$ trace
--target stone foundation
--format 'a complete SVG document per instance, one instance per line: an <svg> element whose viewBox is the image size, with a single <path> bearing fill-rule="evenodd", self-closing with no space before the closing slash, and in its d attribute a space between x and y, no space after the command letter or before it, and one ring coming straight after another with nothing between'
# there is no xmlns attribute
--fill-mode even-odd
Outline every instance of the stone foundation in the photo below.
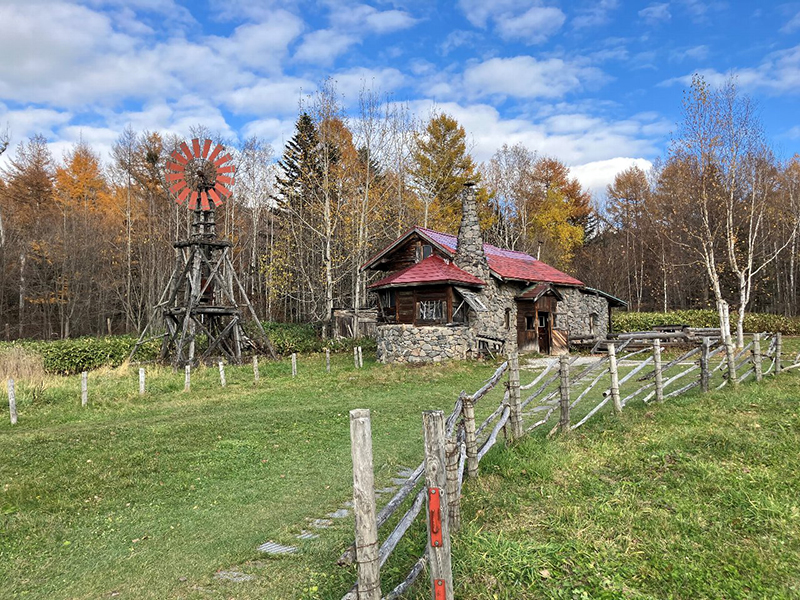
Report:
<svg viewBox="0 0 800 600"><path fill-rule="evenodd" d="M383 363L431 363L454 359L462 360L471 356L474 343L474 335L470 328L463 326L431 326L419 327L412 325L382 325L377 327L376 335L377 349L377 359Z"/></svg>

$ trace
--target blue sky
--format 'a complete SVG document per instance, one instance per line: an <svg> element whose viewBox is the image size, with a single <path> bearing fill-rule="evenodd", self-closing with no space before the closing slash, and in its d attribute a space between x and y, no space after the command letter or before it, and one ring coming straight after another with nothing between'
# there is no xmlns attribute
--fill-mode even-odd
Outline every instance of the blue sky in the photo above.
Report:
<svg viewBox="0 0 800 600"><path fill-rule="evenodd" d="M424 120L433 108L453 114L467 129L475 158L484 161L503 143L519 143L567 162L583 183L598 192L620 170L634 163L644 166L663 153L680 114L682 92L695 70L715 84L734 74L742 90L757 100L768 136L783 158L800 151L800 2L767 2L676 0L655 2L499 0L342 2L335 0L288 2L233 0L182 1L174 0L0 0L0 128L7 124L15 143L36 132L47 136L57 157L81 137L105 155L124 126L187 135L191 126L202 124L232 140L257 135L272 143L277 154L292 131L300 97L313 92L325 77L334 77L345 104L354 108L363 82L409 104L413 112Z"/></svg>

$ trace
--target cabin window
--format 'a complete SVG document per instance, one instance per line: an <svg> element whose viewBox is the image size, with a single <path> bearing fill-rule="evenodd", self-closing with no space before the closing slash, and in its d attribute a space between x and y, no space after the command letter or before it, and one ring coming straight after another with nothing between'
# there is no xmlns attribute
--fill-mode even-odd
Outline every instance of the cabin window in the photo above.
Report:
<svg viewBox="0 0 800 600"><path fill-rule="evenodd" d="M418 302L418 320L431 323L444 322L444 303L440 300L426 300Z"/></svg>
<svg viewBox="0 0 800 600"><path fill-rule="evenodd" d="M506 330L510 330L511 316L511 309L506 307L505 312L505 316L504 323Z"/></svg>
<svg viewBox="0 0 800 600"><path fill-rule="evenodd" d="M432 255L432 246L427 244L422 246L422 258L423 260L427 258Z"/></svg>
<svg viewBox="0 0 800 600"><path fill-rule="evenodd" d="M526 325L526 330L534 330L535 328L535 320L534 315L526 315L525 319Z"/></svg>
<svg viewBox="0 0 800 600"><path fill-rule="evenodd" d="M539 316L539 327L542 328L546 328L547 326L547 313L540 313Z"/></svg>
<svg viewBox="0 0 800 600"><path fill-rule="evenodd" d="M396 306L396 298L394 290L382 290L379 294L381 307L385 309L394 309Z"/></svg>
<svg viewBox="0 0 800 600"><path fill-rule="evenodd" d="M598 315L595 313L591 313L589 316L589 331L590 335L595 335L596 326L597 318Z"/></svg>
<svg viewBox="0 0 800 600"><path fill-rule="evenodd" d="M469 307L466 301L462 300L454 310L452 318L452 322L457 323L468 323L468 317Z"/></svg>

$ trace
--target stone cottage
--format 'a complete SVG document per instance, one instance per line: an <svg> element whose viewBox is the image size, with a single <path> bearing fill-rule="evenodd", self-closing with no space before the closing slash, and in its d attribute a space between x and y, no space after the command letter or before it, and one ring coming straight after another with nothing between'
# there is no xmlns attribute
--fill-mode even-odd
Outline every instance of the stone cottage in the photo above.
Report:
<svg viewBox="0 0 800 600"><path fill-rule="evenodd" d="M474 186L468 183L462 195L463 211L458 237L419 227L411 229L364 264L361 269L387 274L369 287L376 294L378 307L377 356L383 362L427 362L474 357L490 352L497 353L536 351L546 354L566 352L570 340L604 339L610 331L610 310L625 305L622 300L586 286L579 280L521 252L499 248L483 242L479 225Z"/></svg>

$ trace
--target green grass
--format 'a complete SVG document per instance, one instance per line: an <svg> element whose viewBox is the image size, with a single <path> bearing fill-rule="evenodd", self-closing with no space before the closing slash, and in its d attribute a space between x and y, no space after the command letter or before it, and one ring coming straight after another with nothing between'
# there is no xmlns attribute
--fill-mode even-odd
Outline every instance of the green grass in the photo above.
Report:
<svg viewBox="0 0 800 600"><path fill-rule="evenodd" d="M800 376L787 374L759 385L753 383L703 396L694 392L658 406L631 405L619 419L607 413L568 438L548 441L536 434L519 445L490 453L481 465L482 477L466 485L462 519L465 524L454 541L453 559L457 598L471 599L526 598L578 599L647 598L800 598L800 458ZM427 598L427 592L419 586L415 598Z"/></svg>
<svg viewBox="0 0 800 600"><path fill-rule="evenodd" d="M135 367L91 372L89 409L80 408L79 377L49 378L43 389L19 384L20 424L11 428L6 407L0 408L0 598L307 598L339 599L354 580L354 568L335 567L334 560L352 539L352 518L338 521L315 540L299 543L295 535L351 498L348 409L371 408L377 484L388 485L400 465L415 467L421 458L421 411L437 407L449 412L460 390L475 391L497 365L462 362L417 368L381 366L365 353L365 369L354 370L351 354L333 355L333 374L324 373L324 355L301 357L297 379L290 378L290 362L261 363L261 384L255 388L250 366L226 367L228 388L220 389L217 368L196 370L190 393L183 393L183 373L148 367L148 394L140 398ZM544 439L551 422L518 446L492 450L481 465L483 476L465 487L463 529L454 539L454 566L458 598L800 598L796 565L800 562L799 375L787 374L762 384L701 396L693 393L660 406L643 406L637 398L618 420L608 406L570 439ZM424 546L424 524L420 519L382 572L384 592L401 580ZM301 546L298 555L270 558L259 554L255 547L268 540ZM237 584L213 578L220 568L255 575L252 581ZM476 407L480 420L501 402L501 385ZM573 423L595 404L588 400L575 409ZM426 585L420 581L411 597L427 597ZM608 387L603 380L592 395Z"/></svg>
<svg viewBox="0 0 800 600"><path fill-rule="evenodd" d="M195 372L190 393L183 393L183 374L163 369L150 374L148 395L139 398L136 368L90 374L90 408L80 409L79 377L60 378L32 401L30 391L21 385L18 426L10 427L5 405L0 415L0 578L3 598L101 598L117 592L119 598L296 598L322 581L330 589L346 587L353 570L331 567L352 536L352 520L344 520L303 546L300 555L267 559L255 550L265 540L298 544L294 536L312 520L336 509L352 496L348 409L372 408L377 483L387 486L398 465L415 466L421 458L421 410L436 408L451 409L460 389L475 390L495 365L455 364L416 368L394 368L377 365L365 355L365 368L356 372L348 355L333 355L333 374L324 373L324 354L299 359L299 377L291 379L289 361L261 364L261 385L253 387L251 367L227 367L228 388L220 389L216 367ZM213 579L218 569L234 569L258 576L252 581L238 584Z"/></svg>

